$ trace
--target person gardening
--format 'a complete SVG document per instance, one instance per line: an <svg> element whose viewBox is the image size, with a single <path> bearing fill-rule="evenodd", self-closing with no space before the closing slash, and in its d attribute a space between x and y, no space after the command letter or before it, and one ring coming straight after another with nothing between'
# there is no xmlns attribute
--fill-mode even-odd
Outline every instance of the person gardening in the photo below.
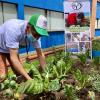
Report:
<svg viewBox="0 0 100 100"><path fill-rule="evenodd" d="M3 24L0 27L0 81L3 81L6 77L8 71L7 67L7 63L8 61L11 67L14 72L20 74L18 75L22 75L26 80L32 79L31 78L24 69L22 64L19 58L18 49L19 49L19 45L27 45L27 43L32 43L33 47L36 49L37 55L39 59L40 65L42 70L44 70L46 64L45 57L43 53L41 48L41 44L40 37L43 36L48 36L47 29L47 19L42 15L37 14L33 14L30 19L29 21L22 20L16 19L11 19L7 21Z"/></svg>
<svg viewBox="0 0 100 100"><path fill-rule="evenodd" d="M67 27L69 27L73 25L78 25L82 26L85 25L86 21L85 23L85 17L83 12L80 12L76 13L72 13L67 16L66 21Z"/></svg>

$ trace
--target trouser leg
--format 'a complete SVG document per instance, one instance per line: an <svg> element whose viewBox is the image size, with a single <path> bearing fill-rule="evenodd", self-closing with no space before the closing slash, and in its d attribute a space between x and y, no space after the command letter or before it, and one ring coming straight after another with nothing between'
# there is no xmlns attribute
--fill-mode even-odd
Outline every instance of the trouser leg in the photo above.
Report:
<svg viewBox="0 0 100 100"><path fill-rule="evenodd" d="M6 54L8 55L5 54L9 63L15 75L16 73L17 76L21 75L19 73L15 71L15 68L14 70L13 65L10 59L10 54Z"/></svg>
<svg viewBox="0 0 100 100"><path fill-rule="evenodd" d="M2 82L6 77L8 70L6 60L6 56L2 53L0 53L0 82Z"/></svg>

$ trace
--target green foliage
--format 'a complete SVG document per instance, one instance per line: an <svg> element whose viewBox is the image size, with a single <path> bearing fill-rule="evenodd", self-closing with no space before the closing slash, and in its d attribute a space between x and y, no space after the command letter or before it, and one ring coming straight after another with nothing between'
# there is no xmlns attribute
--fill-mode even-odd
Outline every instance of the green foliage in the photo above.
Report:
<svg viewBox="0 0 100 100"><path fill-rule="evenodd" d="M25 61L24 65L23 65L27 73L30 71L30 66L31 68L30 63L26 63Z"/></svg>
<svg viewBox="0 0 100 100"><path fill-rule="evenodd" d="M66 94L69 98L69 100L78 100L77 96L76 95L76 88L73 87L76 87L80 88L79 90L85 87L88 81L88 76L82 73L79 69L75 70L76 69L72 68L73 63L73 59L71 58L71 54L66 52L66 54L63 52L55 52L54 56L53 57L51 56L48 60L48 62L44 71L45 72L39 72L39 71L38 67L37 62L35 66L34 63L25 63L25 65L24 65L26 69L29 74L34 79L30 80L29 80L20 84L15 85L16 83L15 84L16 77L14 76L9 76L8 80L5 81L5 85L4 86L8 86L7 88L8 88L14 89L14 85L15 86L19 87L17 89L16 87L17 93L23 94L30 94L34 95L36 94L52 92L57 91L64 88L64 90ZM88 54L82 54L78 56L84 65L86 63L87 55ZM70 81L70 77L73 83L74 80L74 86L73 86L72 82L63 84L61 81L63 80L61 79L65 79L65 81L67 81L67 77ZM1 83L0 88L3 89L5 88L3 86ZM70 76L71 74L71 78Z"/></svg>
<svg viewBox="0 0 100 100"><path fill-rule="evenodd" d="M49 91L55 91L59 90L61 86L59 82L59 79L54 79L56 80L51 80L49 84Z"/></svg>
<svg viewBox="0 0 100 100"><path fill-rule="evenodd" d="M67 73L70 72L72 66L72 62L69 60L70 61L66 63L63 59L59 59L61 60L58 60L56 64L52 66L52 71L53 75L54 75L58 78L63 78L61 77L66 76Z"/></svg>
<svg viewBox="0 0 100 100"><path fill-rule="evenodd" d="M93 89L99 92L100 92L100 73L96 71L92 71L94 72L91 72L89 80L90 80L92 85Z"/></svg>
<svg viewBox="0 0 100 100"><path fill-rule="evenodd" d="M64 88L64 91L67 96L68 96L68 100L79 100L76 94L76 92L73 86L71 85L66 84Z"/></svg>
<svg viewBox="0 0 100 100"><path fill-rule="evenodd" d="M100 57L94 57L93 60L93 64L98 67L100 67Z"/></svg>
<svg viewBox="0 0 100 100"><path fill-rule="evenodd" d="M45 72L46 74L46 76L44 78L44 84L43 82L44 86L44 91L47 92L49 91L49 80L50 82L49 77L49 72Z"/></svg>
<svg viewBox="0 0 100 100"><path fill-rule="evenodd" d="M66 56L62 53L63 54L59 53L61 54L57 53L58 54L59 54L57 58L56 59L56 55L55 57L51 57L51 60L50 58L49 62L46 67L46 68L44 72L46 72L42 74L44 78L48 72L49 73L48 76L49 74L49 78L54 78L52 79L56 78L60 79L65 76L67 75L65 74L67 74L71 71L72 65L72 61L70 57L69 52Z"/></svg>
<svg viewBox="0 0 100 100"><path fill-rule="evenodd" d="M40 80L42 80L42 77L37 67L32 64L30 65L31 67L29 73L30 73L32 78L36 78Z"/></svg>
<svg viewBox="0 0 100 100"><path fill-rule="evenodd" d="M34 65L36 68L39 64L39 61L38 60L34 60L34 61L29 63L25 62L23 66L24 66L24 67L28 74L29 70L30 72L31 66L32 65Z"/></svg>
<svg viewBox="0 0 100 100"><path fill-rule="evenodd" d="M25 94L38 94L43 92L56 91L60 89L60 84L58 79L53 80L49 81L43 80L45 81L36 80L38 79L32 79L34 80L29 80L20 84L18 88L18 92L22 94L24 93Z"/></svg>
<svg viewBox="0 0 100 100"><path fill-rule="evenodd" d="M83 54L78 54L77 56L80 60L82 63L82 64L86 64L87 60L87 55L82 53Z"/></svg>
<svg viewBox="0 0 100 100"><path fill-rule="evenodd" d="M92 44L92 49L98 51L96 50L100 50L100 40L97 39L93 41Z"/></svg>
<svg viewBox="0 0 100 100"><path fill-rule="evenodd" d="M20 84L18 88L18 92L22 94L24 93L29 94L38 94L42 92L43 92L43 82L36 79L32 79L34 80L29 80Z"/></svg>
<svg viewBox="0 0 100 100"><path fill-rule="evenodd" d="M81 89L85 87L88 81L88 75L87 75L83 73L78 69L74 72L74 76L75 78L78 82L78 84Z"/></svg>
<svg viewBox="0 0 100 100"><path fill-rule="evenodd" d="M13 97L14 93L12 89L10 88L7 89L3 91L3 95L9 98Z"/></svg>
<svg viewBox="0 0 100 100"><path fill-rule="evenodd" d="M100 81L95 81L92 86L93 86L93 89L99 92L100 92Z"/></svg>
<svg viewBox="0 0 100 100"><path fill-rule="evenodd" d="M16 82L16 75L8 75L6 81L5 79L3 83L0 83L0 88L1 92L3 90L5 90L9 88L16 90L18 85Z"/></svg>

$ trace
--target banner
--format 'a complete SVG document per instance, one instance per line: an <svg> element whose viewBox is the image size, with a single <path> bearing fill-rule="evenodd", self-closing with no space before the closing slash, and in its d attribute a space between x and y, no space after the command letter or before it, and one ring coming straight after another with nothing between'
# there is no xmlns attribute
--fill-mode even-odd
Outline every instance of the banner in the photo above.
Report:
<svg viewBox="0 0 100 100"><path fill-rule="evenodd" d="M91 41L90 26L90 1L84 0L65 0L64 3L64 11L65 27L65 50L71 52L76 53L80 53L80 52L84 53L88 50L92 51Z"/></svg>

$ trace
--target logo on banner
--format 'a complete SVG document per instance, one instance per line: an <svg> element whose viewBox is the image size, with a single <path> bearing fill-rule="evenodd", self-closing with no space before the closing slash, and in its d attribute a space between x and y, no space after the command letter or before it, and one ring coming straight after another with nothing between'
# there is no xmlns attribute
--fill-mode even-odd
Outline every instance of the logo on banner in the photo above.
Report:
<svg viewBox="0 0 100 100"><path fill-rule="evenodd" d="M74 10L78 10L82 8L82 4L79 2L74 2L72 3L72 7Z"/></svg>

